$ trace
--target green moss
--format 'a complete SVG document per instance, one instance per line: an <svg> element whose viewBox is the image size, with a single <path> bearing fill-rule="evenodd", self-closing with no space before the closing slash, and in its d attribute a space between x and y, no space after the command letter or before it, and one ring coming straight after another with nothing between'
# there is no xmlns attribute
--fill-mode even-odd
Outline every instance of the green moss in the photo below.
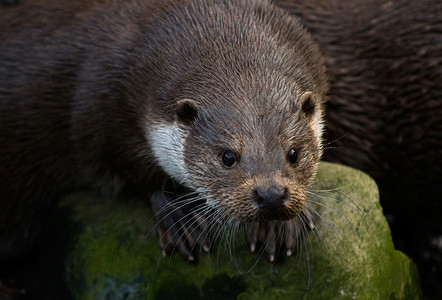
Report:
<svg viewBox="0 0 442 300"><path fill-rule="evenodd" d="M403 254L395 250L388 227L379 204L376 185L370 178L361 172L337 165L321 163L315 184L312 188L315 195L311 197L311 203L320 211L319 233L312 231L304 240L299 252L295 257L272 264L258 254L250 254L242 238L229 237L237 245L229 255L223 241L209 254L200 254L197 264L188 263L178 255L162 259L155 234L145 235L153 226L149 209L143 201L113 201L88 194L73 195L63 203L74 210L73 220L82 224L82 229L70 254L67 264L69 286L78 299L264 299L420 299L420 291L415 265Z"/></svg>

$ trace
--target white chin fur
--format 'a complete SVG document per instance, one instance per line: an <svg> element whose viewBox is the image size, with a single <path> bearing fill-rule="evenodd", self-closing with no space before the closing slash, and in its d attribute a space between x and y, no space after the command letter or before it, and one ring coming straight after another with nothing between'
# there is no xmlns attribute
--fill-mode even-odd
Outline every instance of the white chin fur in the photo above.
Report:
<svg viewBox="0 0 442 300"><path fill-rule="evenodd" d="M187 173L184 164L184 158L183 154L184 148L185 134L183 130L179 128L176 122L172 124L154 126L152 130L147 135L154 155L158 163L168 175L181 184L187 182Z"/></svg>

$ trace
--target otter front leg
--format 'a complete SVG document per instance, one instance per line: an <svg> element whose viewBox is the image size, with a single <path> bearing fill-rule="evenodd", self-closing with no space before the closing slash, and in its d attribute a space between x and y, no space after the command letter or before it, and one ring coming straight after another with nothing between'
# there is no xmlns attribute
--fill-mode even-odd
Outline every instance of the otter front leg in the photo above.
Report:
<svg viewBox="0 0 442 300"><path fill-rule="evenodd" d="M266 223L251 223L247 224L247 235L251 252L255 252L259 244L262 245L261 250L265 251L268 256L270 262L274 262L276 258L277 254L280 250L285 250L286 256L290 256L295 253L299 246L300 240L305 237L307 231L314 228L314 224L310 221L306 222L299 216L295 218L287 221L270 221ZM306 219L311 220L308 216Z"/></svg>
<svg viewBox="0 0 442 300"><path fill-rule="evenodd" d="M204 215L199 212L199 206L194 203L186 203L186 199L170 193L166 193L162 191L156 191L151 198L151 205L155 216L157 231L159 235L159 241L163 256L170 255L176 250L188 260L192 261L196 260L193 254L194 247L198 245L205 251L209 251L210 243L207 230L208 226L208 222Z"/></svg>

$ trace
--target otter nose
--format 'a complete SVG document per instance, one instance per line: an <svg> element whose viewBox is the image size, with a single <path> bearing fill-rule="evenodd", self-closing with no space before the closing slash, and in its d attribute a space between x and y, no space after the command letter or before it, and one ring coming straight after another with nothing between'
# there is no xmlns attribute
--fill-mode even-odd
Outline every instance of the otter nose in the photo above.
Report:
<svg viewBox="0 0 442 300"><path fill-rule="evenodd" d="M285 201L287 198L287 189L283 188L278 188L272 185L268 190L264 192L261 188L256 188L253 193L253 199L260 209L276 210L277 209L284 206Z"/></svg>

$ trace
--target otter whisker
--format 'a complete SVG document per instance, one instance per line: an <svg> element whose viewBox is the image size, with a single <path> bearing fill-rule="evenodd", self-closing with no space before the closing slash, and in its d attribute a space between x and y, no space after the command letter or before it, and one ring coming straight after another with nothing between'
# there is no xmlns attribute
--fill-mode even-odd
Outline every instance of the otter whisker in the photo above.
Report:
<svg viewBox="0 0 442 300"><path fill-rule="evenodd" d="M179 211L186 206L189 206L190 204L197 203L200 201L204 200L204 198L197 197L195 198L185 199L188 201L180 201L177 203L173 201L168 202L164 205L156 212L152 218L155 219L155 225L148 232L146 236L150 235L154 229L158 228L159 224L160 224L174 213ZM158 220L156 220L159 216L164 212L168 212L165 215Z"/></svg>
<svg viewBox="0 0 442 300"><path fill-rule="evenodd" d="M312 250L312 245L310 240L309 246L310 244L310 249L308 248L307 241L306 237L308 233L307 229L304 227L303 226L302 237L301 241L303 244L305 249L305 253L307 262L307 274L308 280L307 285L308 289L311 285L312 276L311 271L311 258L310 254Z"/></svg>
<svg viewBox="0 0 442 300"><path fill-rule="evenodd" d="M355 212L361 214L361 210L357 204L349 197L345 194L340 191L352 185L348 184L350 185L336 187L337 183L335 182L327 182L323 181L319 182L315 181L311 185L307 191L307 194L313 195L313 197L319 197L325 200L331 200L335 202L341 202L345 204L349 208ZM319 189L315 187L319 185L325 185L323 184L334 185L335 187L331 187ZM325 195L333 195L333 197L329 197ZM337 194L340 197L336 197Z"/></svg>
<svg viewBox="0 0 442 300"><path fill-rule="evenodd" d="M214 230L214 228L217 222L217 219L221 217L222 212L220 211L215 210L207 206L206 207L207 211L206 216L207 223L205 227L205 230L201 231L199 237L198 235L198 239L206 240L209 238L209 234L212 235L213 241L217 240L213 238L213 235L212 230ZM203 249L208 253L209 249Z"/></svg>
<svg viewBox="0 0 442 300"><path fill-rule="evenodd" d="M197 226L193 226L197 222L197 218L195 218L195 214L197 217L199 212L204 210L205 209L204 205L199 206L201 207L195 207L193 211L183 215L183 216L174 223L171 227L172 227L179 224L184 220L188 218L189 219L179 226L182 229L183 233L178 237L178 241L182 240L183 237L186 236L188 240L192 240L191 234L197 229ZM172 237L172 240L179 232L178 230ZM193 230L189 232L188 228L190 228L193 227L195 228ZM203 216L198 216L201 217Z"/></svg>
<svg viewBox="0 0 442 300"><path fill-rule="evenodd" d="M192 216L196 215L195 220L190 226L194 225L196 223L193 230L194 231L200 228L199 233L197 237L191 250L192 252L197 243L201 239L200 247L202 247L207 253L209 250L208 245L206 249L206 244L203 242L209 239L210 229L211 231L212 227L213 222L217 222L213 219L213 215L217 212L203 203L200 208L201 213L197 215L198 211L194 214L192 211Z"/></svg>
<svg viewBox="0 0 442 300"><path fill-rule="evenodd" d="M219 209L215 209L214 211L213 218L211 225L211 230L215 230L214 231L212 235L214 241L222 241L225 239L226 231L226 225L227 221L226 220L228 217L223 210ZM218 242L217 258L217 262L219 259L220 251L223 244L224 243ZM220 219L224 220L224 222L218 222L219 218Z"/></svg>
<svg viewBox="0 0 442 300"><path fill-rule="evenodd" d="M240 274L244 274L244 272L237 258L236 252L235 249L237 248L236 243L238 240L238 238L242 237L243 242L247 243L247 239L245 236L246 231L248 224L246 223L240 222L240 221L233 218L231 218L231 235L230 239L226 240L228 245L228 246L233 248L233 251L229 251L230 256L231 260ZM258 258L249 269L245 271L245 273L249 273L252 268L253 270L253 268L259 260L259 258Z"/></svg>
<svg viewBox="0 0 442 300"><path fill-rule="evenodd" d="M301 217L299 215L298 217L298 221L296 224L296 242L297 240L296 249L297 253L301 252L302 250L302 246L303 232L302 223L303 221ZM299 259L300 255L299 257L298 255L298 261Z"/></svg>
<svg viewBox="0 0 442 300"><path fill-rule="evenodd" d="M361 214L361 210L357 204L349 197L345 194L339 191L347 187L348 186L342 186L342 187L330 189L321 189L315 190L311 189L306 192L314 197L318 197L329 202L340 202L342 203L350 209L359 214ZM335 196L333 197L325 196L329 194ZM336 197L336 195L340 196L341 197ZM344 199L339 199L342 197Z"/></svg>
<svg viewBox="0 0 442 300"><path fill-rule="evenodd" d="M358 206L350 204L345 201L340 200L333 197L324 196L320 194L315 194L316 199L310 199L310 203L317 205L318 207L334 209L336 211L345 218L347 225L351 227L352 225L350 221L340 205L337 205L337 203L342 203L354 213L361 215L363 213ZM327 227L331 229L330 223L324 221ZM318 212L311 207L315 214L319 214ZM335 225L337 225L336 221L332 220ZM335 227L341 232L338 226ZM322 219L322 216L317 215Z"/></svg>
<svg viewBox="0 0 442 300"><path fill-rule="evenodd" d="M362 214L361 211L355 208L349 204L347 204L342 201L333 199L333 197L328 197L320 195L315 195L316 200L313 198L308 201L314 204L323 208L336 208L336 210L339 210L341 214L345 214L341 205L337 205L338 203L342 203L349 209L354 213L361 214Z"/></svg>
<svg viewBox="0 0 442 300"><path fill-rule="evenodd" d="M324 146L332 144L344 138L348 135L353 131L353 129L349 129L346 133L342 134L341 136L336 138L333 140L329 141L325 143L323 143Z"/></svg>
<svg viewBox="0 0 442 300"><path fill-rule="evenodd" d="M321 241L325 246L325 247L329 247L328 246L320 231L311 214L310 213L312 210L315 215L317 215L322 221L322 216L320 216L319 212L318 212L312 208L311 208L307 206L307 208L309 211L309 213L303 214L300 217L302 220L304 224L308 224L308 229L306 226L306 230L311 230L318 236Z"/></svg>
<svg viewBox="0 0 442 300"><path fill-rule="evenodd" d="M157 221L154 227L154 228L158 226L168 217L172 214L177 212L181 212L180 208L181 209L190 203L194 202L198 202L202 198L195 198L195 199L185 202L184 201L177 206L176 203L170 202L169 202L161 208L160 212L164 212L167 210L169 210L167 214ZM169 226L170 227L174 226L184 218L188 216L190 214L185 213L181 213L182 215L179 219L179 220ZM158 214L155 214L155 217L159 217L160 213L156 213Z"/></svg>
<svg viewBox="0 0 442 300"><path fill-rule="evenodd" d="M322 216L319 212L308 204L307 204L311 213L318 217L319 221L320 219L322 224L323 224L330 230L334 233L335 233L336 237L338 237L337 232L336 232L337 229L339 233L342 234L342 230L340 229L338 225L334 219L331 220L336 226L337 227L332 226L332 224L324 218ZM318 205L322 206L324 205L320 204ZM317 228L316 225L315 228ZM336 230L334 229L336 228ZM319 234L319 231L318 232Z"/></svg>
<svg viewBox="0 0 442 300"><path fill-rule="evenodd" d="M164 205L157 211L156 212L153 217L157 217L158 216L164 212L170 210L160 221L162 221L164 218L169 216L174 210L184 208L182 207L188 206L193 203L195 203L199 201L205 199L203 198L190 198L183 200L179 201L175 201L175 199L173 199ZM169 209L173 208L173 210Z"/></svg>
<svg viewBox="0 0 442 300"><path fill-rule="evenodd" d="M334 150L344 152L348 151L348 149L344 147L335 146L332 146L328 147L323 147L324 152L326 150Z"/></svg>
<svg viewBox="0 0 442 300"><path fill-rule="evenodd" d="M235 244L237 236L237 230L239 222L232 217L230 216L228 217L227 226L227 230L224 230L224 234L225 234L224 238L225 244L227 248L229 256L230 256L231 260L238 271L241 273L241 271L237 258L236 253L236 249Z"/></svg>

